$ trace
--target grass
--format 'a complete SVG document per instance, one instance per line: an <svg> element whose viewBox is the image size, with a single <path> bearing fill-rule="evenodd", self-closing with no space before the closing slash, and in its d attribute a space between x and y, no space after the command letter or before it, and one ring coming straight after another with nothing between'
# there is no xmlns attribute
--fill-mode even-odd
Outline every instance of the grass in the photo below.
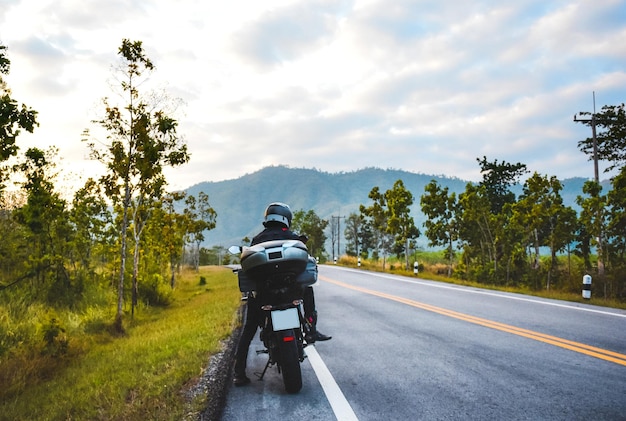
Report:
<svg viewBox="0 0 626 421"><path fill-rule="evenodd" d="M189 402L183 392L199 378L211 355L220 350L221 342L229 336L233 329L240 300L236 279L229 269L206 267L200 273L188 272L183 274L174 293L175 302L166 308L140 308L133 321L126 320L126 333L122 336L111 335L107 330L94 334L70 334L68 341L68 352L61 356L39 351L16 352L1 361L0 370L29 373L24 376L0 377L4 381L11 380L13 384L0 388L0 420L179 420L200 407L201 401ZM200 275L206 279L206 285L200 285Z"/></svg>
<svg viewBox="0 0 626 421"><path fill-rule="evenodd" d="M447 267L441 260L435 252L423 252L417 257L420 263L419 278L459 285L516 293L566 301L583 303L612 308L626 309L626 302L621 301L614 299L606 299L597 297L592 295L592 299L586 299L582 298L582 293L574 293L555 289L547 290L534 290L529 288L497 285L488 284L464 280L444 275L441 273L447 273ZM382 260L376 261L366 260L362 260L360 268L366 270L390 273L405 276L415 276L413 269L407 270L404 269L405 262L401 262L396 259L391 259L386 262L384 271L382 265ZM338 265L349 267L358 267L357 257L345 256L338 260Z"/></svg>
<svg viewBox="0 0 626 421"><path fill-rule="evenodd" d="M198 380L212 355L219 351L223 340L229 337L235 325L240 298L236 278L227 268L205 267L199 272L184 272L178 282L173 303L166 308L140 307L133 320L125 319L126 334L122 336L111 334L107 322L112 322L114 309L90 308L80 313L54 313L49 309L8 304L0 308L0 328L11 326L10 336L19 344L23 338L41 335L55 326L50 320L57 320L61 329L53 342L36 347L18 346L0 356L0 420L181 420L197 414L206 401L206 396L190 401L186 393ZM419 277L440 281L614 307L626 308L626 304L595 298L583 300L579 294L556 291L535 291L467 282L441 275L438 261L423 255L420 259L425 270L420 270ZM400 269L402 265L396 261L391 272L389 261L385 271L412 277L414 272ZM382 270L382 266L365 260L360 267L370 270ZM357 267L356 259L345 258L338 261L340 265ZM22 320L20 324L7 324L8 319ZM29 320L42 320L35 323L25 323ZM199 282L202 276L207 283Z"/></svg>

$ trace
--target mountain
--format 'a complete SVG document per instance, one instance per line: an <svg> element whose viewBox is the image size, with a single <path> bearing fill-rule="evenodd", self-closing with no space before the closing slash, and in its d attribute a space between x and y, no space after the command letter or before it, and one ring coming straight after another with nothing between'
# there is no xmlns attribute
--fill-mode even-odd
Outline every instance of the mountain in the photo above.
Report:
<svg viewBox="0 0 626 421"><path fill-rule="evenodd" d="M351 213L357 213L361 204L368 206L372 203L368 196L373 187L378 186L382 192L392 188L394 183L400 179L415 198L413 213L416 225L422 231L425 218L420 209L419 200L427 184L434 180L441 185L458 194L464 191L468 181L450 177L420 174L400 170L368 168L352 172L328 173L313 169L291 168L284 166L270 166L251 174L247 174L239 178L217 182L204 182L191 186L186 190L189 195L197 195L201 191L209 195L209 203L217 213L216 228L207 233L205 246L210 247L216 245L227 246L237 244L246 236L251 238L262 229L263 212L268 204L275 201L287 203L293 211L312 209L322 219L330 220L332 216L346 217ZM575 202L576 196L582 194L582 186L586 179L582 178L562 180L564 187L562 194L565 204L576 208ZM418 241L419 245L425 247L427 240L422 235ZM521 191L521 185L513 189L518 195Z"/></svg>

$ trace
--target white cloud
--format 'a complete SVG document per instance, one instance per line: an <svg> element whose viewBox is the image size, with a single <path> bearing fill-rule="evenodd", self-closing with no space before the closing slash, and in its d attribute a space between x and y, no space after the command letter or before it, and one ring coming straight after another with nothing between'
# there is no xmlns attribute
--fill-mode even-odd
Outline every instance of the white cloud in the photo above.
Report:
<svg viewBox="0 0 626 421"><path fill-rule="evenodd" d="M580 0L547 2L536 0L489 2L295 0L214 2L205 0L110 2L68 0L31 2L13 0L0 13L0 42L8 46L13 68L7 80L15 98L40 112L40 128L20 139L22 146L54 144L61 147L65 163L88 172L91 166L83 164L87 148L79 141L81 132L101 111L98 100L113 93L108 83L122 38L141 41L157 68L150 82L186 102L176 115L193 158L186 167L168 172L174 188L183 188L202 181L234 178L271 164L313 167L328 171L347 171L373 166L448 175L468 179L479 179L477 157L527 163L531 171L566 177L592 175L586 157L576 149L576 142L587 136L587 128L573 123L572 118L577 111L592 110L591 94L595 90L598 107L626 101L626 2L622 0Z"/></svg>

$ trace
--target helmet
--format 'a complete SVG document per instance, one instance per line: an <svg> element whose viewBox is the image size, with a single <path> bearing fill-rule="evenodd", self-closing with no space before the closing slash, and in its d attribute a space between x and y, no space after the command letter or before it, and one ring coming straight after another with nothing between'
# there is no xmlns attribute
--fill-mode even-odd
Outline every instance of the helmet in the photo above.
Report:
<svg viewBox="0 0 626 421"><path fill-rule="evenodd" d="M267 206L264 215L264 220L263 225L267 227L267 223L274 221L282 224L289 228L292 220L293 215L288 205L278 202L274 202Z"/></svg>

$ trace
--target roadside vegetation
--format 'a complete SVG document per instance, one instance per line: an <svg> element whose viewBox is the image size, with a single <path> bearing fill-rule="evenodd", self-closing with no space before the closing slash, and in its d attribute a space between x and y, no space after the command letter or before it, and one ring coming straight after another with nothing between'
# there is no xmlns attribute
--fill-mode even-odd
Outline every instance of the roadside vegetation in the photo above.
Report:
<svg viewBox="0 0 626 421"><path fill-rule="evenodd" d="M429 249L442 249L443 267L435 271L448 277L487 286L509 287L536 292L541 290L567 292L585 275L594 277L596 295L608 300L626 301L626 173L626 105L615 107L606 107L598 119L605 129L596 140L601 151L595 156L610 162L610 169L621 169L610 181L610 190L605 194L598 179L587 181L576 201L578 210L565 205L561 196L562 184L556 177L534 173L522 183L521 177L529 173L525 164L490 161L485 157L477 159L483 179L477 183L467 183L465 190L458 194L432 180L421 193L408 191L401 180L397 180L393 187L383 192L375 185L368 195L369 203L360 205L358 213L352 211L345 221L344 242L347 255L382 263L383 271L392 258L407 271L411 269L411 259L418 251L417 238L426 237ZM417 227L412 216L412 207L416 202L414 193L418 193L420 210L427 217L422 227ZM330 227L334 261L335 243L339 249L340 235L338 228ZM523 186L521 195L514 194L512 187L519 184ZM578 143L582 150L587 153L589 140Z"/></svg>
<svg viewBox="0 0 626 421"><path fill-rule="evenodd" d="M337 261L337 265L379 272L391 273L397 275L413 277L459 285L516 293L552 299L589 304L622 309L626 309L626 301L604 297L602 293L603 285L593 285L590 299L582 298L582 277L578 277L573 274L566 276L567 283L560 289L531 288L527 286L520 286L488 283L466 280L456 277L447 276L449 262L444 251L417 251L411 257L412 262L418 262L418 274L414 273L414 266L407 270L402 259L393 256L383 264L382 260L362 259L352 256L343 256ZM558 259L561 267L566 268L569 262L566 257L562 256ZM574 257L578 265L583 265L579 258Z"/></svg>
<svg viewBox="0 0 626 421"><path fill-rule="evenodd" d="M23 344L0 357L0 420L58 420L62 419L103 420L171 420L192 419L202 408L207 396L190 397L187 392L198 379L212 355L220 351L222 341L228 338L236 324L240 297L236 276L227 268L201 267L199 272L192 270L184 271L171 298L171 304L165 307L140 306L123 335L115 332L111 306L90 306L79 311L59 310L54 313L40 306L32 307L24 315L0 314L1 329L21 330Z"/></svg>

